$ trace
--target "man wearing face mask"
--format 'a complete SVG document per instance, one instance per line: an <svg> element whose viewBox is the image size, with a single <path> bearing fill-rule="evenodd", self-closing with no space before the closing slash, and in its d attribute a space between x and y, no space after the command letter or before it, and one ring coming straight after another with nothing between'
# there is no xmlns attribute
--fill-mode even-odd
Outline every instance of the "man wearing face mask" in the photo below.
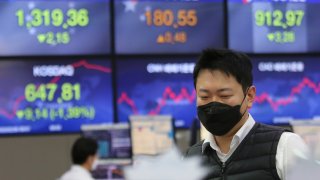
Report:
<svg viewBox="0 0 320 180"><path fill-rule="evenodd" d="M281 128L262 124L255 121L248 111L252 107L256 94L256 90L253 85L252 66L250 59L247 55L229 50L218 50L208 49L203 52L195 66L193 74L195 88L197 95L197 111L199 120L209 133L208 137L188 149L186 157L197 155L201 156L204 162L210 169L210 173L205 179L251 180L250 179L268 180L279 179L286 179L286 175L295 159L296 150L304 154L308 154L308 150L301 138L297 135Z"/></svg>
<svg viewBox="0 0 320 180"><path fill-rule="evenodd" d="M77 139L73 145L71 152L73 164L70 169L61 176L60 180L94 180L91 175L89 171L93 170L95 165L96 165L97 159L97 152L98 146L96 141L92 139L83 137L81 137Z"/></svg>

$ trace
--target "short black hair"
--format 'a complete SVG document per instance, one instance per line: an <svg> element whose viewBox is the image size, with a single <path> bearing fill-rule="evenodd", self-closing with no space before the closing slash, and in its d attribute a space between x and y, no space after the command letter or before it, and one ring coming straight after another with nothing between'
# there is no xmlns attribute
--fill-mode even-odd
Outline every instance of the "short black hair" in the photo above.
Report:
<svg viewBox="0 0 320 180"><path fill-rule="evenodd" d="M79 137L74 143L71 150L72 160L74 164L78 164L80 165L86 162L86 161L88 157L96 154L97 152L98 146L97 142L93 139L84 137Z"/></svg>
<svg viewBox="0 0 320 180"><path fill-rule="evenodd" d="M252 64L250 58L246 54L226 49L207 49L203 50L196 64L193 72L194 86L196 89L197 78L200 71L205 69L212 70L218 70L224 73L229 76L229 75L233 76L242 87L244 93L252 85L253 81L252 68Z"/></svg>

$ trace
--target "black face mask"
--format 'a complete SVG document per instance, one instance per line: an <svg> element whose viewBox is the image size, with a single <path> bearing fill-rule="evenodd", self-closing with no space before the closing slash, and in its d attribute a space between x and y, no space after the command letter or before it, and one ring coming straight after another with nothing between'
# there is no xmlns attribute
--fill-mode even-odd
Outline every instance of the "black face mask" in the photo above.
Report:
<svg viewBox="0 0 320 180"><path fill-rule="evenodd" d="M224 135L230 131L241 119L245 112L242 114L240 113L240 109L246 96L245 96L240 105L232 106L225 104L217 102L211 102L205 105L199 106L197 107L197 111L198 117L205 128L212 134L217 136L221 136Z"/></svg>

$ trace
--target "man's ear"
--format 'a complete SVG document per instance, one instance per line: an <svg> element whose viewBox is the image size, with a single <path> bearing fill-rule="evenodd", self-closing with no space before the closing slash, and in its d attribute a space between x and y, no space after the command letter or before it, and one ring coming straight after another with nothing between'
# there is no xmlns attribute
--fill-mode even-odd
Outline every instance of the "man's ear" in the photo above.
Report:
<svg viewBox="0 0 320 180"><path fill-rule="evenodd" d="M250 86L252 87L249 87L247 94L247 104L249 110L252 106L254 102L256 95L256 90L255 86Z"/></svg>
<svg viewBox="0 0 320 180"><path fill-rule="evenodd" d="M87 158L86 163L91 164L93 163L94 159L94 155L89 155Z"/></svg>

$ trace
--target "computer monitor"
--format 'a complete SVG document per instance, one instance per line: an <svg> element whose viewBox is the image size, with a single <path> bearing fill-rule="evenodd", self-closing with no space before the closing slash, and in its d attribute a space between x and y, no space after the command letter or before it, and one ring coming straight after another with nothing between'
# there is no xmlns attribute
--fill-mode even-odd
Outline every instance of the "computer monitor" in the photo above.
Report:
<svg viewBox="0 0 320 180"><path fill-rule="evenodd" d="M117 162L117 160L131 159L132 153L132 148L131 144L130 135L129 124L123 124L115 124L93 125L85 125L81 127L83 137L89 137L96 140L98 143L98 151L99 159L109 160L109 162Z"/></svg>
<svg viewBox="0 0 320 180"><path fill-rule="evenodd" d="M140 115L133 115L129 117L130 121L131 129L132 145L133 155L157 155L162 153L170 149L174 144L174 131L173 120L171 116L167 115L148 116L148 115L144 116Z"/></svg>
<svg viewBox="0 0 320 180"><path fill-rule="evenodd" d="M126 166L129 164L119 164L101 163L103 164L99 164L96 169L91 172L94 179L97 180L123 180L125 179L123 170L125 165Z"/></svg>
<svg viewBox="0 0 320 180"><path fill-rule="evenodd" d="M81 127L83 137L88 137L96 140L98 144L98 155L99 157L96 169L91 172L94 179L99 180L105 179L112 180L123 180L124 178L123 167L131 164L132 150L130 135L129 124L127 123L119 123L121 124L85 125Z"/></svg>

